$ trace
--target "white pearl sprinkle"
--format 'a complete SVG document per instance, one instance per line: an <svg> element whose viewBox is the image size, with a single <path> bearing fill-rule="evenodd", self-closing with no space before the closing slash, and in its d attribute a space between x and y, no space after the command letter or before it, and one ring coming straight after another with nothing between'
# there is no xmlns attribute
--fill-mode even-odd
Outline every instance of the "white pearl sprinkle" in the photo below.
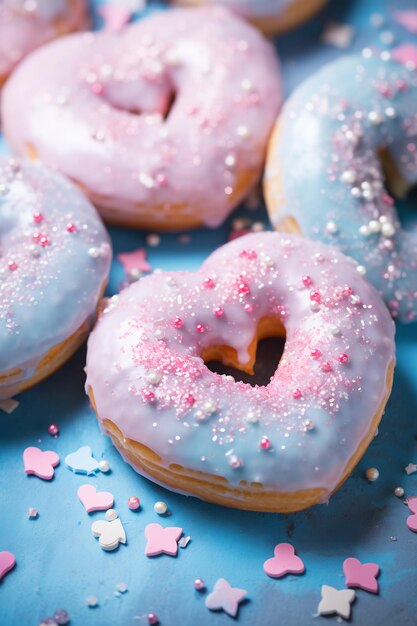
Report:
<svg viewBox="0 0 417 626"><path fill-rule="evenodd" d="M245 91L251 91L253 88L253 82L248 79L243 79L241 83L242 89Z"/></svg>
<svg viewBox="0 0 417 626"><path fill-rule="evenodd" d="M237 131L238 136L242 137L243 138L247 138L250 136L250 132L248 128L246 126L242 125L240 126L238 126Z"/></svg>
<svg viewBox="0 0 417 626"><path fill-rule="evenodd" d="M394 492L395 496L399 497L403 497L404 495L404 489L401 487L396 487Z"/></svg>
<svg viewBox="0 0 417 626"><path fill-rule="evenodd" d="M355 171L351 169L343 172L341 176L341 181L344 183L350 184L354 183L354 182L356 178Z"/></svg>
<svg viewBox="0 0 417 626"><path fill-rule="evenodd" d="M215 412L217 407L213 400L207 400L204 405L204 412L207 414L211 414Z"/></svg>
<svg viewBox="0 0 417 626"><path fill-rule="evenodd" d="M365 237L369 236L370 232L368 225L361 225L359 229L359 233L360 235Z"/></svg>
<svg viewBox="0 0 417 626"><path fill-rule="evenodd" d="M153 372L149 372L149 373L147 377L147 381L152 385L156 386L160 383L161 379L161 375L157 372Z"/></svg>
<svg viewBox="0 0 417 626"><path fill-rule="evenodd" d="M370 111L368 114L368 118L371 123L377 125L381 124L383 120L383 119L380 113L376 111Z"/></svg>
<svg viewBox="0 0 417 626"><path fill-rule="evenodd" d="M152 233L146 237L146 244L152 247L157 247L160 243L160 237L158 234Z"/></svg>
<svg viewBox="0 0 417 626"><path fill-rule="evenodd" d="M92 607L92 608L97 606L98 604L98 599L94 596L90 595L92 596L88 596L85 601L87 605L87 606Z"/></svg>
<svg viewBox="0 0 417 626"><path fill-rule="evenodd" d="M338 228L337 224L333 221L329 221L326 225L326 231L332 234L334 234L338 232Z"/></svg>
<svg viewBox="0 0 417 626"><path fill-rule="evenodd" d="M392 237L395 233L395 228L393 224L389 222L385 222L387 223L383 223L381 228L382 234L384 237L388 237L388 238Z"/></svg>
<svg viewBox="0 0 417 626"><path fill-rule="evenodd" d="M228 154L225 159L225 163L227 167L233 167L236 163L236 159L234 155L232 154Z"/></svg>
<svg viewBox="0 0 417 626"><path fill-rule="evenodd" d="M386 117L391 118L395 118L397 114L395 109L393 108L395 107L390 106L385 109L385 113Z"/></svg>
<svg viewBox="0 0 417 626"><path fill-rule="evenodd" d="M103 459L99 461L98 466L100 471L104 473L108 472L110 469L110 464L108 460L104 459Z"/></svg>
<svg viewBox="0 0 417 626"><path fill-rule="evenodd" d="M363 276L364 275L366 274L366 268L362 265L357 265L356 269L359 274Z"/></svg>
<svg viewBox="0 0 417 626"><path fill-rule="evenodd" d="M381 228L379 221L375 220L371 220L368 225L368 226L370 233L376 233L380 232Z"/></svg>
<svg viewBox="0 0 417 626"><path fill-rule="evenodd" d="M259 419L255 413L251 411L249 411L246 416L246 421L251 424L257 424L259 421Z"/></svg>
<svg viewBox="0 0 417 626"><path fill-rule="evenodd" d="M168 508L166 503L162 501L157 501L154 505L154 511L159 515L163 515L167 512L167 508Z"/></svg>

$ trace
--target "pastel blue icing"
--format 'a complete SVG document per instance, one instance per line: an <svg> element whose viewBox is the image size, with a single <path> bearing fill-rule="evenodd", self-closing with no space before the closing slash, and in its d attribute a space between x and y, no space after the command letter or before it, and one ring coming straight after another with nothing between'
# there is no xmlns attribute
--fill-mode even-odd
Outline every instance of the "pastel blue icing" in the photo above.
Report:
<svg viewBox="0 0 417 626"><path fill-rule="evenodd" d="M1 157L0 164L0 373L16 368L23 368L22 379L29 377L42 357L53 347L69 337L86 321L94 319L97 304L107 279L111 258L110 240L97 212L79 189L61 176L38 165L23 163L19 165L5 157ZM44 247L33 240L36 233L47 234L50 243ZM34 223L34 215L38 211L44 218L41 224ZM67 232L68 223L76 224L76 232ZM9 261L18 265L14 272L9 269Z"/></svg>
<svg viewBox="0 0 417 626"><path fill-rule="evenodd" d="M401 178L410 186L417 182L417 73L394 61L385 61L378 57L347 56L327 65L302 83L288 99L277 124L276 137L272 142L265 175L269 212L274 225L279 228L284 218L293 216L305 235L337 246L346 254L357 260L369 280L382 294L394 317L405 322L414 320L417 312L417 232L401 228L396 209L385 202L384 173L377 153L383 148L387 149ZM362 233L372 220L380 232ZM383 236L383 220L389 223L390 236ZM355 181L349 180L349 169L355 172ZM279 187L272 182L279 180Z"/></svg>

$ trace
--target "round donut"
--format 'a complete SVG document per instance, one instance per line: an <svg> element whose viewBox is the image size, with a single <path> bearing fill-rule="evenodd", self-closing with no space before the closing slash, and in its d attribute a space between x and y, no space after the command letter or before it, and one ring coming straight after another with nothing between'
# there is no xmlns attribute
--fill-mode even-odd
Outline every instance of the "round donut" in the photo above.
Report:
<svg viewBox="0 0 417 626"><path fill-rule="evenodd" d="M367 52L365 56L344 57L326 66L308 79L291 95L278 119L269 147L264 184L269 215L274 226L280 230L293 230L337 246L345 253L358 261L358 271L366 276L381 293L394 317L403 322L415 320L417 312L417 233L401 226L391 193L402 197L417 180L417 73L394 61ZM388 180L390 191L386 187L385 176Z"/></svg>
<svg viewBox="0 0 417 626"><path fill-rule="evenodd" d="M76 350L86 337L94 322L97 305L106 285L111 258L111 249L108 236L95 209L75 186L60 176L40 166L0 157L0 399L8 398L40 381L57 369Z"/></svg>
<svg viewBox="0 0 417 626"><path fill-rule="evenodd" d="M5 88L3 103L4 131L11 145L17 153L41 160L66 174L81 185L107 221L122 225L163 230L177 230L203 226L218 226L251 189L261 176L267 143L281 103L281 87L278 63L274 49L258 31L244 21L221 9L177 9L153 15L127 28L121 33L77 34L55 42L32 55L19 67Z"/></svg>
<svg viewBox="0 0 417 626"><path fill-rule="evenodd" d="M271 35L282 33L292 29L309 19L317 12L325 6L328 0L173 0L178 4L192 6L219 5L226 7L249 20L266 34Z"/></svg>
<svg viewBox="0 0 417 626"><path fill-rule="evenodd" d="M374 436L391 389L394 364L394 323L375 289L356 272L356 263L331 247L293 235L262 233L246 235L216 250L196 273L184 272L154 274L129 287L109 302L88 340L86 388L101 425L125 459L138 472L171 489L223 505L250 510L292 512L326 500L350 474ZM285 350L269 385L255 387L209 370L205 362L215 359L251 374L259 339L286 334Z"/></svg>
<svg viewBox="0 0 417 626"><path fill-rule="evenodd" d="M19 61L30 52L46 42L69 32L81 29L87 25L87 0L38 0L31 2L24 0L3 0L0 4L0 86L2 85Z"/></svg>

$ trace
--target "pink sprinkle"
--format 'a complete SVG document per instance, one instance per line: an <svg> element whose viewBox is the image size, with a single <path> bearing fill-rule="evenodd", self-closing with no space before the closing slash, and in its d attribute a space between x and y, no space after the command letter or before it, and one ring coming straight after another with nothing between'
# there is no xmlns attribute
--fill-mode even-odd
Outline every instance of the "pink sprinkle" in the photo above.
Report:
<svg viewBox="0 0 417 626"><path fill-rule="evenodd" d="M53 423L48 426L48 433L53 437L57 437L59 433L59 429L57 425Z"/></svg>
<svg viewBox="0 0 417 626"><path fill-rule="evenodd" d="M215 316L219 318L223 316L224 315L224 311L222 307L216 307L214 310L214 312Z"/></svg>
<svg viewBox="0 0 417 626"><path fill-rule="evenodd" d="M313 281L312 280L310 276L306 275L302 277L302 281L304 286L306 287L310 287L311 286Z"/></svg>
<svg viewBox="0 0 417 626"><path fill-rule="evenodd" d="M39 244L43 247L46 247L50 242L48 236L43 233L35 233L34 232L33 237L34 242Z"/></svg>
<svg viewBox="0 0 417 626"><path fill-rule="evenodd" d="M320 350L316 348L315 348L311 350L310 355L313 359L319 359L322 354Z"/></svg>
<svg viewBox="0 0 417 626"><path fill-rule="evenodd" d="M245 249L241 251L239 256L241 257L245 257L251 260L253 260L257 258L257 254L255 250L251 249L245 250L247 249Z"/></svg>
<svg viewBox="0 0 417 626"><path fill-rule="evenodd" d="M300 399L302 396L302 392L298 388L294 390L292 395L294 399Z"/></svg>
<svg viewBox="0 0 417 626"><path fill-rule="evenodd" d="M346 285L343 287L342 294L346 297L347 297L353 294L353 290L351 286Z"/></svg>
<svg viewBox="0 0 417 626"><path fill-rule="evenodd" d="M244 310L249 313L253 311L253 307L252 304L248 303L244 305Z"/></svg>
<svg viewBox="0 0 417 626"><path fill-rule="evenodd" d="M209 288L207 289L212 289L215 287L215 283L214 282L211 278L208 278L204 280L204 287Z"/></svg>
<svg viewBox="0 0 417 626"><path fill-rule="evenodd" d="M176 317L173 323L173 326L178 329L182 327L183 326L183 322L181 318L177 317Z"/></svg>
<svg viewBox="0 0 417 626"><path fill-rule="evenodd" d="M105 89L103 84L99 83L94 83L91 87L92 92L97 95L101 95L104 93Z"/></svg>
<svg viewBox="0 0 417 626"><path fill-rule="evenodd" d="M166 187L168 183L168 179L166 175L161 173L159 173L158 175L157 173L156 179L158 183L161 187Z"/></svg>
<svg viewBox="0 0 417 626"><path fill-rule="evenodd" d="M153 613L149 613L147 616L148 623L152 626L158 624L158 619L157 615Z"/></svg>
<svg viewBox="0 0 417 626"><path fill-rule="evenodd" d="M260 448L263 450L269 450L271 446L271 444L269 438L265 436L264 435L261 439L260 444Z"/></svg>
<svg viewBox="0 0 417 626"><path fill-rule="evenodd" d="M287 315L287 311L285 307L286 306L280 305L279 304L276 308L277 313L278 313L281 318L285 318Z"/></svg>
<svg viewBox="0 0 417 626"><path fill-rule="evenodd" d="M145 388L142 392L144 399L148 401L149 402L154 402L156 398L155 394L151 391L146 389Z"/></svg>
<svg viewBox="0 0 417 626"><path fill-rule="evenodd" d="M205 587L204 579L198 578L194 580L194 588L199 591L203 590Z"/></svg>
<svg viewBox="0 0 417 626"><path fill-rule="evenodd" d="M37 224L43 223L42 222L44 218L42 214L43 213L37 212L33 214L33 221Z"/></svg>
<svg viewBox="0 0 417 626"><path fill-rule="evenodd" d="M347 354L343 353L339 355L338 359L340 363L347 363L349 360L349 358Z"/></svg>
<svg viewBox="0 0 417 626"><path fill-rule="evenodd" d="M315 302L320 303L321 301L321 296L319 292L318 291L314 291L310 293L310 300Z"/></svg>
<svg viewBox="0 0 417 626"><path fill-rule="evenodd" d="M324 372L330 372L332 369L331 365L328 361L324 361L321 366L321 370Z"/></svg>
<svg viewBox="0 0 417 626"><path fill-rule="evenodd" d="M136 496L132 496L128 498L127 503L130 510L137 510L139 507L140 509L140 501L138 497Z"/></svg>
<svg viewBox="0 0 417 626"><path fill-rule="evenodd" d="M72 233L76 231L77 230L76 225L72 223L68 223L66 227L66 230L70 233Z"/></svg>
<svg viewBox="0 0 417 626"><path fill-rule="evenodd" d="M238 286L238 289L239 293L243 295L246 294L250 293L250 290L248 285L244 282L240 282Z"/></svg>
<svg viewBox="0 0 417 626"><path fill-rule="evenodd" d="M190 393L187 393L184 398L185 402L189 405L191 406L194 405L195 401L195 400L194 396Z"/></svg>
<svg viewBox="0 0 417 626"><path fill-rule="evenodd" d="M197 324L196 327L197 332L201 333L205 332L205 328L203 324Z"/></svg>
<svg viewBox="0 0 417 626"><path fill-rule="evenodd" d="M15 271L18 267L17 263L14 261L9 261L8 264L8 269L11 271Z"/></svg>

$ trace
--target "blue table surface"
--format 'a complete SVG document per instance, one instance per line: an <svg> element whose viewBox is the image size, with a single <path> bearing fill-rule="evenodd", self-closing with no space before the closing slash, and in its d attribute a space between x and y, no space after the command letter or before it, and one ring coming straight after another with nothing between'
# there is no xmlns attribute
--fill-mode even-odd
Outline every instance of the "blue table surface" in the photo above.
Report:
<svg viewBox="0 0 417 626"><path fill-rule="evenodd" d="M146 613L154 611L163 625L216 626L234 622L227 614L210 612L204 605L205 594L194 591L193 580L201 576L210 590L219 576L248 591L248 600L241 606L238 621L241 625L273 624L285 626L319 624L338 618L315 617L322 583L343 588L342 562L349 556L378 563L381 569L379 596L359 591L352 612L352 624L407 626L417 624L417 536L406 529L407 507L393 494L396 486L402 485L407 496L417 495L417 474L407 476L403 468L410 462L417 462L417 430L416 419L417 385L417 324L397 329L398 360L393 391L378 435L351 477L328 503L294 515L258 514L225 509L166 491L134 473L102 434L84 392L84 348L48 380L19 397L20 405L12 415L0 414L0 549L14 552L18 564L0 583L0 626L36 626L42 618L63 607L70 614L72 626L124 626L147 623ZM395 36L395 44L413 40L413 36L391 21L392 10L416 7L415 0L333 0L320 17L276 42L282 61L287 94L312 71L346 51L320 43L320 32L328 19L354 26L355 36L348 52L374 44L382 48L381 31L390 30ZM231 221L217 230L192 232L189 243L180 242L177 235L162 235L160 246L147 249L153 268L192 269L228 237ZM87 515L77 498L77 487L86 482L112 492L127 534L127 543L114 552L105 553L91 534L91 520L104 518L101 512ZM144 528L150 521L162 522L152 508L156 500L166 500L172 515L162 523L181 526L192 541L174 558L164 556L149 560L144 554ZM263 573L263 561L272 555L274 544L291 540L306 564L306 574L273 581ZM51 483L23 473L22 452L30 444L57 451L62 458ZM112 472L88 478L74 474L64 467L63 457L83 445L90 445L96 457L109 459ZM146 246L144 232L111 228L115 254ZM117 293L124 278L120 264L114 260L108 292ZM401 208L402 218L412 225L417 196L412 194ZM251 211L242 207L237 214L267 223L265 210ZM144 504L139 512L130 512L125 500L136 493ZM381 30L371 24L370 15L383 12L388 23ZM364 477L368 467L378 467L381 478L370 484ZM51 421L59 424L60 436L53 440L46 431ZM29 522L26 511L30 506L38 508L40 518ZM117 583L126 582L128 591L118 597L113 594ZM84 600L91 595L98 597L98 607L89 609ZM0 141L0 151L8 148Z"/></svg>

